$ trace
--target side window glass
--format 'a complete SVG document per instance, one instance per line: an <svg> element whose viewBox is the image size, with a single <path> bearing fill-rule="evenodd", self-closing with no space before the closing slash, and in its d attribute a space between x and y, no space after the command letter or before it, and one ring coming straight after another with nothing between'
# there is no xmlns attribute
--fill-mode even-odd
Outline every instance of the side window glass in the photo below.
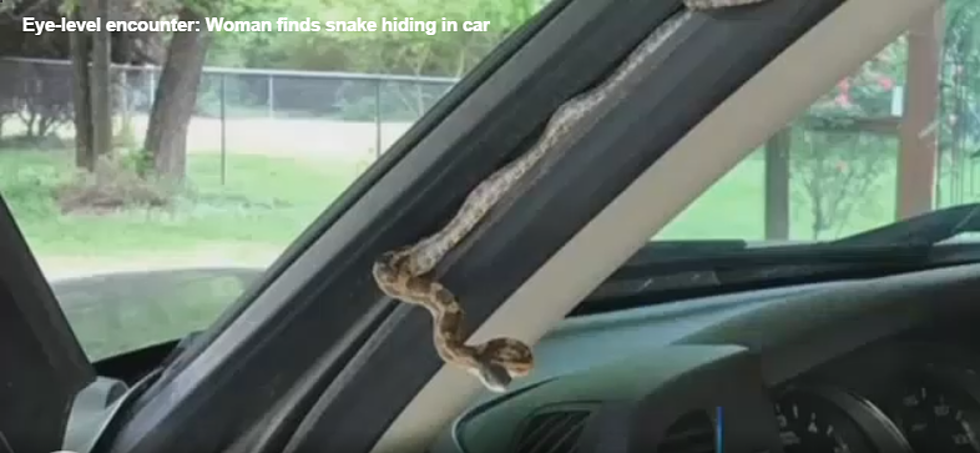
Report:
<svg viewBox="0 0 980 453"><path fill-rule="evenodd" d="M0 189L89 356L94 360L181 337L208 326L352 182L500 42L544 7L544 0L491 1L361 2L314 1L261 3L221 2L193 7L112 3L113 11L99 11L81 1L27 10L26 2L4 2L0 9L17 22L29 15L37 21L127 20L132 24L171 19L192 25L179 30L16 35L19 42L0 42ZM376 22L376 32L331 31L327 25L349 26L359 20Z"/></svg>
<svg viewBox="0 0 980 453"><path fill-rule="evenodd" d="M980 5L976 2L949 0L937 15L919 18L911 29L848 75L712 186L653 239L740 239L770 242L831 240L888 224L900 219L943 207L980 200L980 179L977 175L980 111L976 101L980 95L980 41L976 40Z"/></svg>

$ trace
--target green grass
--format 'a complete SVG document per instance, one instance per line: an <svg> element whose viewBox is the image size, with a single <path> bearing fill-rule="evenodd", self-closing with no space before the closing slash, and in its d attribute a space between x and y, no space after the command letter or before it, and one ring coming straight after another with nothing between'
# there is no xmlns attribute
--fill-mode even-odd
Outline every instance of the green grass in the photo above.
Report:
<svg viewBox="0 0 980 453"><path fill-rule="evenodd" d="M91 360L97 360L182 337L190 332L204 329L243 292L254 275L242 272L235 273L204 270L186 270L153 274L115 275L94 280L69 281L59 283L55 287L71 327Z"/></svg>
<svg viewBox="0 0 980 453"><path fill-rule="evenodd" d="M358 162L273 157L262 155L228 155L224 185L221 180L221 160L218 154L194 153L188 156L189 195L169 211L141 209L112 215L62 215L54 197L55 189L72 175L72 154L61 151L0 150L0 191L46 273L83 274L87 271L137 270L193 264L199 255L207 259L219 256L234 265L263 267L287 246L359 175ZM209 325L245 288L246 283L232 278L207 276L174 280L164 276L165 285L147 281L104 281L99 286L72 284L56 286L70 323L89 357L97 359L175 338Z"/></svg>
<svg viewBox="0 0 980 453"><path fill-rule="evenodd" d="M190 251L203 248L251 247L261 249L281 249L293 239L359 175L355 164L350 162L271 157L262 155L232 155L227 159L225 184L221 183L220 155L214 154L191 154L188 161L188 178L191 195L171 209L141 209L112 215L61 215L53 196L54 188L70 170L71 156L62 152L0 152L0 189L36 254L42 257L82 255L87 257L132 258L166 252Z"/></svg>
<svg viewBox="0 0 980 453"><path fill-rule="evenodd" d="M263 267L297 237L359 174L364 164L341 160L316 160L309 157L230 154L226 164L226 180L222 185L220 156L215 153L193 153L188 156L188 193L174 208L165 210L140 209L112 215L62 215L55 200L54 191L71 173L72 155L64 151L24 151L0 150L0 190L46 273L56 274L61 270L145 270L183 254L190 258L178 262L194 264L197 256L220 257L235 264ZM99 358L184 335L190 331L205 327L246 288L241 281L190 279L190 283L172 282L149 290L151 282L121 283L116 286L69 288L59 293L70 321L90 357ZM665 239L704 239L719 238L764 239L764 162L757 153L742 161L656 236ZM890 222L894 210L895 164L890 161L887 171L856 207L837 235L855 232ZM808 200L795 196L792 200L792 239L811 238Z"/></svg>
<svg viewBox="0 0 980 453"><path fill-rule="evenodd" d="M699 197L657 235L656 239L732 239L765 240L765 190L764 181L765 163L760 152L756 152L740 162ZM887 170L883 172L861 200L847 200L855 203L845 221L838 228L822 235L821 240L855 233L890 223L894 220L896 185L895 161L891 159L883 164ZM791 184L790 213L790 240L808 240L813 238L811 201L803 196L797 184Z"/></svg>

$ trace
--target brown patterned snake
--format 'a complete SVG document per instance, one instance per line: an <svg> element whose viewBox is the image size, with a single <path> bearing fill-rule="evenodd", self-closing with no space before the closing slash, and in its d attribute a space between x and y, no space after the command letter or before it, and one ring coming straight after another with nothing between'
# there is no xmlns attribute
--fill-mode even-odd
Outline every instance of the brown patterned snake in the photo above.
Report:
<svg viewBox="0 0 980 453"><path fill-rule="evenodd" d="M454 217L439 231L412 245L384 253L373 263L373 276L380 289L390 297L426 308L434 319L434 344L439 355L447 363L459 366L477 377L491 391L503 392L513 378L527 375L533 368L534 362L531 347L514 338L496 338L475 346L467 345L463 310L452 293L429 274L450 250L454 248L484 217L491 208L543 157L560 151L570 135L588 129L594 121L631 91L657 64L650 62L650 56L679 26L690 18L690 11L679 13L660 26L641 43L610 77L599 86L567 101L556 110L538 142L521 156L492 174L471 191ZM753 4L767 0L685 0L686 10L702 10Z"/></svg>

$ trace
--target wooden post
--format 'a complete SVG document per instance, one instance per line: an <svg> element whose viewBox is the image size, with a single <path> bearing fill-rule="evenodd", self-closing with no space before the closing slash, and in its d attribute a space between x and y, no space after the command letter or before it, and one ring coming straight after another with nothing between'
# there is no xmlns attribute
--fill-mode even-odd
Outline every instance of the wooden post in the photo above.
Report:
<svg viewBox="0 0 980 453"><path fill-rule="evenodd" d="M785 240L789 239L790 218L789 213L789 182L790 174L789 161L791 141L791 128L787 127L774 134L766 143L765 152L765 240Z"/></svg>
<svg viewBox="0 0 980 453"><path fill-rule="evenodd" d="M936 176L938 126L936 122L939 105L939 85L940 65L939 58L944 26L944 14L941 8L916 19L911 25L908 35L908 60L903 119L900 129L900 153L898 161L897 196L897 219L903 219L924 213L932 210Z"/></svg>

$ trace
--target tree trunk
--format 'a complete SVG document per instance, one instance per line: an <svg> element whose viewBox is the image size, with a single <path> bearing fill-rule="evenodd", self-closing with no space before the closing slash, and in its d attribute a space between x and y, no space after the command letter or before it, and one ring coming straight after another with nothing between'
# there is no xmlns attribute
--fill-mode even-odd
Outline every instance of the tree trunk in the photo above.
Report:
<svg viewBox="0 0 980 453"><path fill-rule="evenodd" d="M153 159L153 168L156 174L180 183L184 180L186 169L186 142L188 125L193 114L207 50L213 38L212 34L202 30L174 33L168 48L166 59L159 80L146 134L144 149ZM204 17L190 8L183 7L178 14L178 21L197 21L204 22Z"/></svg>
<svg viewBox="0 0 980 453"><path fill-rule="evenodd" d="M92 139L92 115L91 102L89 89L90 85L89 69L90 55L90 35L86 32L69 33L73 77L72 82L75 137L76 163L77 167L93 171L95 164L95 157ZM77 7L72 16L72 20L80 20L83 16Z"/></svg>
<svg viewBox="0 0 980 453"><path fill-rule="evenodd" d="M92 41L91 93L92 113L92 143L96 155L108 154L112 151L111 80L110 70L111 42L110 34L103 25L102 29L94 34ZM94 16L102 18L103 23L109 19L109 0L92 0L94 9Z"/></svg>

